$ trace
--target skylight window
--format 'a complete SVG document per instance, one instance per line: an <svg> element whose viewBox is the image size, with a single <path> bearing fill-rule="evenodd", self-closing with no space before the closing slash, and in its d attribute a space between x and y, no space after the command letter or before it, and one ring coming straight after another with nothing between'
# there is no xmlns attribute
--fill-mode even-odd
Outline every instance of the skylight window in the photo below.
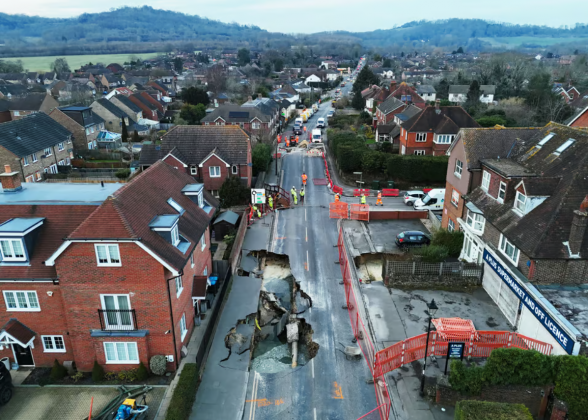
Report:
<svg viewBox="0 0 588 420"><path fill-rule="evenodd" d="M550 133L538 143L538 147L541 147L545 145L549 140L555 136L555 133Z"/></svg>
<svg viewBox="0 0 588 420"><path fill-rule="evenodd" d="M558 147L554 153L555 155L559 155L562 153L574 143L575 143L575 139L572 139L570 138L563 144L559 147Z"/></svg>
<svg viewBox="0 0 588 420"><path fill-rule="evenodd" d="M180 215L184 213L185 211L176 201L171 198L169 198L167 202L177 211L181 214Z"/></svg>

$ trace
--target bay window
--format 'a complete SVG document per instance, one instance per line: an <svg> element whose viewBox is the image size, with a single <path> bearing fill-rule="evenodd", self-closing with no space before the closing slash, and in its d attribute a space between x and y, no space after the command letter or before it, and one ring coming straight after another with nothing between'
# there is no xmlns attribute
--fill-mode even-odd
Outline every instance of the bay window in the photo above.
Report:
<svg viewBox="0 0 588 420"><path fill-rule="evenodd" d="M514 208L522 213L525 213L525 209L527 197L523 194L517 191L515 199Z"/></svg>
<svg viewBox="0 0 588 420"><path fill-rule="evenodd" d="M513 264L517 265L519 257L519 251L505 236L501 234L499 248L502 252Z"/></svg>
<svg viewBox="0 0 588 420"><path fill-rule="evenodd" d="M477 233L482 234L484 230L485 222L483 215L476 213L475 213L470 210L468 210L466 221L466 224L473 230Z"/></svg>

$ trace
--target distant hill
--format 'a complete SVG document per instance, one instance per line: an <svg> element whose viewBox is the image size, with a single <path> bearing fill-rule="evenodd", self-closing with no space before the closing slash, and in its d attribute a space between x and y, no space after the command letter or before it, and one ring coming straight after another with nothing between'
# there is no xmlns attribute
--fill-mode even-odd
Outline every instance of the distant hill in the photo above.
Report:
<svg viewBox="0 0 588 420"><path fill-rule="evenodd" d="M495 48L499 49L520 48L536 49L558 45L577 45L586 49L585 45L588 38L588 24L578 24L568 28L554 28L545 26L525 25L492 22L479 19L449 19L433 21L414 21L391 29L357 33L342 31L314 34L317 37L327 37L332 40L337 37L345 38L349 41L358 42L367 47L385 47L396 46L404 48L420 48L424 46L451 48L461 46L479 50Z"/></svg>
<svg viewBox="0 0 588 420"><path fill-rule="evenodd" d="M143 6L138 8L125 7L101 13L86 14L73 18L48 18L33 16L0 14L0 57L31 55L55 55L133 53L166 51L175 46L186 47L229 47L236 48L243 46L260 49L286 47L298 44L323 47L361 45L368 48L397 48L405 50L440 47L446 50L461 46L470 50L541 49L548 47L557 51L559 47L584 49L588 38L588 25L577 24L569 28L559 28L491 22L479 19L455 19L432 21L414 21L391 29L357 33L344 31L328 32L296 36L269 32L256 26L229 24L197 16Z"/></svg>

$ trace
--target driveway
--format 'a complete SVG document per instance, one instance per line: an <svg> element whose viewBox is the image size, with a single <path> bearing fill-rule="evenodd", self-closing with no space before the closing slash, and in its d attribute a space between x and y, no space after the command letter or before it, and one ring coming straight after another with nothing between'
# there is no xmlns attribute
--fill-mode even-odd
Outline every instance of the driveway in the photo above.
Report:
<svg viewBox="0 0 588 420"><path fill-rule="evenodd" d="M117 387L103 386L88 387L80 386L49 386L41 387L15 387L13 397L7 405L0 407L0 419L21 420L81 420L87 418L90 410L90 401L93 396L93 415L95 416L108 405L111 400L118 395ZM150 407L146 419L153 420L167 387L154 387L147 395L146 403Z"/></svg>

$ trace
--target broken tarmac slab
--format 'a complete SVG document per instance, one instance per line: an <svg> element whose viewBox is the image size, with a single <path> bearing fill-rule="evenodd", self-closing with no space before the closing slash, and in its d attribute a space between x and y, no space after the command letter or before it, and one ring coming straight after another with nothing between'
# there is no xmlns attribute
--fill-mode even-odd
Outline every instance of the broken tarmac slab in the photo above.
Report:
<svg viewBox="0 0 588 420"><path fill-rule="evenodd" d="M227 335L234 331L243 336L247 336L250 344L253 331L251 326L238 321L248 319L248 316L257 312L262 279L250 277L234 276L230 292L217 326L217 333L213 340L203 377L196 396L196 400L193 406L190 420L206 420L214 418L232 420L240 420L245 402L245 395L249 373L248 371L250 355L246 342L233 345L235 352L226 360L228 353L225 341ZM246 349L241 355L236 354Z"/></svg>

